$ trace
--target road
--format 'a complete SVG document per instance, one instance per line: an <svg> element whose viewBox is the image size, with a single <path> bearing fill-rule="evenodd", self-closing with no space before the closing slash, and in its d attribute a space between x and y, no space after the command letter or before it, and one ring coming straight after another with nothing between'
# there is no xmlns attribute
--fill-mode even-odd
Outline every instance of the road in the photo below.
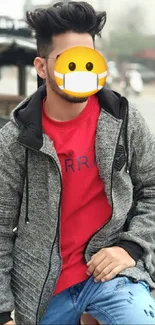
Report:
<svg viewBox="0 0 155 325"><path fill-rule="evenodd" d="M155 93L153 97L153 95L144 95L138 98L130 98L130 101L136 105L136 106L140 111L146 120L147 123L152 133L153 132L155 135Z"/></svg>
<svg viewBox="0 0 155 325"><path fill-rule="evenodd" d="M145 84L143 92L141 96L132 96L128 98L129 101L134 104L139 109L146 121L152 133L153 132L155 135L155 84L150 85L150 84L146 85ZM119 84L114 84L113 87L114 90L120 93L121 93L121 91L119 87Z"/></svg>

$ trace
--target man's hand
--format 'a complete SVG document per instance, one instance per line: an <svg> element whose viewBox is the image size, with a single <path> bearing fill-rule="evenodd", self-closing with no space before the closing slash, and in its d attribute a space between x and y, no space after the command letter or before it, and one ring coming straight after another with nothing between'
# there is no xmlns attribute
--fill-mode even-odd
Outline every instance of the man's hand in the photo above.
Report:
<svg viewBox="0 0 155 325"><path fill-rule="evenodd" d="M93 275L95 279L95 282L101 281L103 282L108 281L112 279L122 271L128 268L133 268L136 264L135 260L122 248L117 246L113 246L115 247L105 248L101 249L101 250L92 256L90 261L87 264L88 268L87 273L89 275Z"/></svg>
<svg viewBox="0 0 155 325"><path fill-rule="evenodd" d="M3 325L16 325L14 321L12 321L12 320L8 322Z"/></svg>

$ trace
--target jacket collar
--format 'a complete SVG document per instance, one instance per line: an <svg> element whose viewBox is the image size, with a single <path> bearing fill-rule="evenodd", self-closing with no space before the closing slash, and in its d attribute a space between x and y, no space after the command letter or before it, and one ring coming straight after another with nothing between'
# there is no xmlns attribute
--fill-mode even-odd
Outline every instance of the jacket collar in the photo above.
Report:
<svg viewBox="0 0 155 325"><path fill-rule="evenodd" d="M31 96L18 105L12 114L12 118L18 125L20 129L18 140L21 144L28 148L32 148L35 150L40 150L43 145L42 119L42 102L46 95L46 87L47 86L43 85ZM117 119L124 119L126 112L127 102L126 98L120 96L121 95L106 88L102 88L97 94L101 108L103 109L112 116Z"/></svg>

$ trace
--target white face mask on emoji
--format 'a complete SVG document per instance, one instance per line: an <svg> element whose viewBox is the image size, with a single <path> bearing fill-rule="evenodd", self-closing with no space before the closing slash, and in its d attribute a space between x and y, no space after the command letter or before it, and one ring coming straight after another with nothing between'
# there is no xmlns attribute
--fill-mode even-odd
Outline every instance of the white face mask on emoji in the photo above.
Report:
<svg viewBox="0 0 155 325"><path fill-rule="evenodd" d="M107 76L107 71L101 74L98 74L90 72L84 71L80 71L70 72L63 75L55 71L54 72L55 76L61 79L63 79L63 85L58 87L61 89L66 89L67 91L81 93L85 93L101 89L102 87L103 86L99 86L99 79L103 78Z"/></svg>

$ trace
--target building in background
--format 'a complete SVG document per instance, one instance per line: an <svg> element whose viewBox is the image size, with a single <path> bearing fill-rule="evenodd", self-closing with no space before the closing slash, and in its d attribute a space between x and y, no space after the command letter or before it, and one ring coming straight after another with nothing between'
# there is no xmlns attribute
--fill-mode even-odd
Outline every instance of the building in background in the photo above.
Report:
<svg viewBox="0 0 155 325"><path fill-rule="evenodd" d="M113 26L114 28L115 23L115 19L119 13L124 13L127 11L129 7L134 7L135 5L139 5L144 8L144 21L143 21L146 26L146 31L150 34L155 34L154 20L155 4L155 0L118 0L86 0L94 6L98 11L103 9L107 11L108 15L108 19L106 28L105 32L109 30ZM0 16L6 16L19 19L25 17L25 11L31 9L32 7L36 7L40 6L40 7L52 4L53 2L60 1L58 0L16 0L14 8L12 5L12 0L3 1L1 0L0 3ZM69 0L63 0L67 2ZM78 0L81 1L83 0Z"/></svg>

